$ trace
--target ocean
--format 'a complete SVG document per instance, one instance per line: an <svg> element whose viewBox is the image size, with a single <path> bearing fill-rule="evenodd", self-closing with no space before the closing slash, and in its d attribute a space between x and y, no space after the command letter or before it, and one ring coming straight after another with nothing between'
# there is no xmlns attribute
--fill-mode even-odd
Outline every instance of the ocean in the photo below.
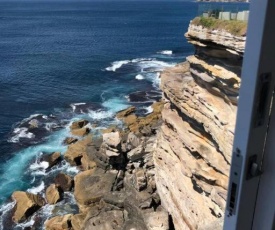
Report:
<svg viewBox="0 0 275 230"><path fill-rule="evenodd" d="M112 124L120 124L115 118L115 113L132 105L136 106L140 115L148 114L151 110L150 105L161 97L159 75L162 70L185 60L185 57L193 53L193 47L183 38L190 21L198 13L197 2L176 0L156 1L107 1L43 1L27 0L25 1L0 1L0 154L0 229L23 229L33 223L33 218L17 226L8 221L14 204L10 198L13 191L20 190L38 193L44 190L49 183L49 179L61 171L74 175L79 171L76 167L70 167L65 161L48 172L38 158L43 154L57 151L66 152L66 147L62 142L69 134L69 126L72 121L82 118L88 119L92 124L96 124L95 132ZM42 221L49 216L54 207L47 205L38 213ZM62 208L62 201L55 213L64 214L73 211ZM72 194L66 193L64 202L74 203Z"/></svg>

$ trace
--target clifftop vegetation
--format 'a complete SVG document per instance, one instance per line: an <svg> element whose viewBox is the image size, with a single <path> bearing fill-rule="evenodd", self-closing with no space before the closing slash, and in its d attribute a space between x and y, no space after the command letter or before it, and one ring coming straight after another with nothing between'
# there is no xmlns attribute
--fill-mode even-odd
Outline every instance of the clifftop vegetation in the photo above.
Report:
<svg viewBox="0 0 275 230"><path fill-rule="evenodd" d="M247 27L247 23L246 21L230 20L225 20L217 19L210 17L209 18L203 17L197 17L193 19L191 23L193 25L200 25L206 28L213 30L224 30L234 35L239 36L244 36L246 35Z"/></svg>

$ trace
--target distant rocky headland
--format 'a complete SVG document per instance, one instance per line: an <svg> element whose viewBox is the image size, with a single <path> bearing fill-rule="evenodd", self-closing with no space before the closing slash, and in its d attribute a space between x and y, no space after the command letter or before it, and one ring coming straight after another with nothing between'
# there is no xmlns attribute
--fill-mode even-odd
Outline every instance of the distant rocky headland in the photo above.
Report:
<svg viewBox="0 0 275 230"><path fill-rule="evenodd" d="M46 230L131 230L150 230L221 229L226 201L228 180L239 90L241 81L240 75L246 37L245 28L237 34L225 29L204 27L197 19L190 23L186 36L188 42L194 45L195 53L187 58L185 62L179 64L162 72L161 77L161 88L163 92L163 98L152 105L153 111L145 116L137 116L135 106L117 113L116 117L123 122L123 126L112 126L101 131L100 135L91 135L90 132L94 125L85 120L79 120L72 123L70 127L71 135L63 141L68 147L64 155L54 152L41 158L48 168L52 167L63 159L73 166L77 166L80 172L73 178L63 173L58 174L49 184L42 196L23 191L16 191L11 195L16 204L13 209L12 221L19 223L29 218L45 204L55 204L63 200L65 192L72 191L78 207L78 214L57 215L47 220L44 224ZM24 229L34 229L41 224L38 219Z"/></svg>

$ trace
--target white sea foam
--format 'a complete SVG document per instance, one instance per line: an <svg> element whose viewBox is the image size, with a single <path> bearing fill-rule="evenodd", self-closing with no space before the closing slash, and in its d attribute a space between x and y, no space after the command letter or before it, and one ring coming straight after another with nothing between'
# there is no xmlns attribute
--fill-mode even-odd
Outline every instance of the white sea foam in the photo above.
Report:
<svg viewBox="0 0 275 230"><path fill-rule="evenodd" d="M11 202L10 202L6 204L1 205L0 208L0 214L1 212L0 219L0 230L4 230L3 227L3 219L6 213L10 211L12 210L10 209L13 209L16 203L15 201Z"/></svg>
<svg viewBox="0 0 275 230"><path fill-rule="evenodd" d="M127 64L132 63L140 67L141 68L141 72L143 72L144 69L149 68L153 68L160 71L164 69L164 68L171 67L175 65L175 63L169 63L162 61L158 60L155 58L135 58L137 59L127 60L117 61L113 62L111 66L106 68L106 70L115 72L118 69ZM163 54L170 55L172 54L172 51L166 50L161 52L163 52Z"/></svg>
<svg viewBox="0 0 275 230"><path fill-rule="evenodd" d="M8 140L9 142L16 143L20 141L20 138L26 138L31 139L35 137L36 136L32 133L27 131L29 130L28 129L24 127L20 128L15 128L13 132L15 135Z"/></svg>
<svg viewBox="0 0 275 230"><path fill-rule="evenodd" d="M147 110L146 114L149 114L153 112L153 110L152 106L145 107L146 111Z"/></svg>
<svg viewBox="0 0 275 230"><path fill-rule="evenodd" d="M157 71L161 71L168 67L172 67L176 64L174 63L168 63L163 61L159 61L159 60L154 59L149 61L145 60L147 61L142 61L138 63L142 71L146 70L147 71L152 72Z"/></svg>
<svg viewBox="0 0 275 230"><path fill-rule="evenodd" d="M159 53L165 55L172 55L173 53L173 51L169 50L164 50L157 53Z"/></svg>
<svg viewBox="0 0 275 230"><path fill-rule="evenodd" d="M144 78L144 76L140 74L138 74L138 76L137 74L135 78L138 80L143 80Z"/></svg>
<svg viewBox="0 0 275 230"><path fill-rule="evenodd" d="M10 202L1 206L0 207L0 212L4 214L5 213L10 210L15 206L16 202L14 201L12 202ZM0 218L2 216L1 214Z"/></svg>
<svg viewBox="0 0 275 230"><path fill-rule="evenodd" d="M130 61L133 63L137 63L143 61L151 61L155 59L152 58L137 58Z"/></svg>
<svg viewBox="0 0 275 230"><path fill-rule="evenodd" d="M88 116L94 120L101 120L103 119L112 117L114 114L110 111L99 110L95 111L91 110L88 110Z"/></svg>
<svg viewBox="0 0 275 230"><path fill-rule="evenodd" d="M45 185L43 181L42 180L41 184L36 187L31 188L26 191L33 194L37 194L41 192L45 187Z"/></svg>
<svg viewBox="0 0 275 230"><path fill-rule="evenodd" d="M34 218L36 217L34 216L32 216L31 219L23 223L18 224L17 226L22 227L20 228L24 229L28 227L31 227L35 222Z"/></svg>
<svg viewBox="0 0 275 230"><path fill-rule="evenodd" d="M45 161L39 162L36 161L36 162L30 165L30 169L34 171L35 170L43 169L47 169L49 167L49 163Z"/></svg>
<svg viewBox="0 0 275 230"><path fill-rule="evenodd" d="M71 173L75 174L79 173L80 170L76 167L68 167L66 171L69 173Z"/></svg>
<svg viewBox="0 0 275 230"><path fill-rule="evenodd" d="M85 105L87 103L81 103L83 102L79 103L74 103L70 104L71 108L72 106L73 112L75 112L77 106L81 105Z"/></svg>
<svg viewBox="0 0 275 230"><path fill-rule="evenodd" d="M111 71L115 72L116 70L120 68L124 65L129 63L131 61L127 60L123 60L121 61L117 61L113 62L111 66L106 68L107 71Z"/></svg>
<svg viewBox="0 0 275 230"><path fill-rule="evenodd" d="M56 123L52 122L47 122L49 123L45 123L45 129L48 131L52 131L52 129L58 127L58 125Z"/></svg>

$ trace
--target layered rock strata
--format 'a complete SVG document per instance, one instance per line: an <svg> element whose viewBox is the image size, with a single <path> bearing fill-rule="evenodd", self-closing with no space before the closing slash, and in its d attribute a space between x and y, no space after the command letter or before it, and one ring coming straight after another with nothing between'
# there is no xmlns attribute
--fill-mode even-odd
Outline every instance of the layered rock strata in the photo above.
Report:
<svg viewBox="0 0 275 230"><path fill-rule="evenodd" d="M222 219L226 203L228 179L230 166L239 88L241 80L240 76L245 37L237 37L222 31L210 31L199 26L190 25L186 37L195 48L195 54L188 57L186 62L164 71L161 75L161 87L166 102L162 112L163 123L157 137L157 146L154 152L154 161L156 169L156 184L163 205L172 216L176 230L191 229L222 229Z"/></svg>

